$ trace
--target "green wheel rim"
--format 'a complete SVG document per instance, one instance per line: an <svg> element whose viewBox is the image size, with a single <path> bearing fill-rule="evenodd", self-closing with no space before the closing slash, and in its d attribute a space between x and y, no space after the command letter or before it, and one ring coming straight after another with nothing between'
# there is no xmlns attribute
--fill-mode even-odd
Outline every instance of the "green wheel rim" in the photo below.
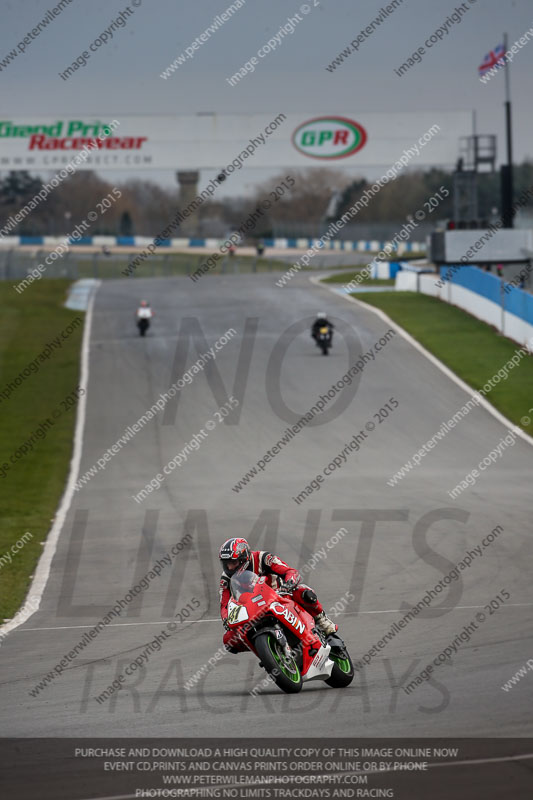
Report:
<svg viewBox="0 0 533 800"><path fill-rule="evenodd" d="M282 673L294 683L300 683L300 672L295 662L293 661L295 672L292 672L286 668L281 659L277 651L277 648L272 646L272 641L270 635L268 638L268 645L271 653L278 665Z"/></svg>
<svg viewBox="0 0 533 800"><path fill-rule="evenodd" d="M334 655L332 653L331 657L336 663L343 673L350 674L351 668L350 661Z"/></svg>

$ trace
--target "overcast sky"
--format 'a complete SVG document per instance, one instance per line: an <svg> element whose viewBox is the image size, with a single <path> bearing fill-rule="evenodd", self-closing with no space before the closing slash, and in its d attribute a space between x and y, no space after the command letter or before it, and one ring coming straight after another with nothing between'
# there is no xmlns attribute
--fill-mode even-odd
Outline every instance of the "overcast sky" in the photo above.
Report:
<svg viewBox="0 0 533 800"><path fill-rule="evenodd" d="M502 40L502 33L507 30L511 44L533 26L533 0L465 0L469 8L461 23L452 26L448 35L401 78L393 73L446 19L460 3L449 0L406 0L346 62L331 73L324 68L371 22L388 0L307 0L309 12L276 51L261 60L255 72L233 87L226 82L294 13L300 13L300 0L249 0L167 81L159 75L212 21L214 16L229 7L231 0L128 0L133 13L111 42L93 54L88 64L65 82L58 75L128 6L126 0L74 0L0 75L2 87L2 118L51 116L110 119L127 113L148 114L206 112L304 112L314 116L331 113L358 117L364 111L477 110L478 132L498 134L499 155L504 156L504 71L485 85L478 80L478 67L486 53ZM512 95L514 103L515 161L533 157L533 40L518 53L511 68ZM2 14L0 62L55 4L52 0L0 0ZM264 171L249 167L226 184L228 191L239 192L266 177ZM175 182L174 174L153 171L142 174L167 185ZM335 166L360 174L351 164L339 162ZM176 169L195 165L181 164L176 154ZM129 175L120 171L120 180Z"/></svg>

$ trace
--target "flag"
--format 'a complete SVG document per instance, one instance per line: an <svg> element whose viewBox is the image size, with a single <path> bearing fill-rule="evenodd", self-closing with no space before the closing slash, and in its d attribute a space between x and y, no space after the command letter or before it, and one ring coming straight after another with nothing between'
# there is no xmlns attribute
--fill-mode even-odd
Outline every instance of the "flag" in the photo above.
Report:
<svg viewBox="0 0 533 800"><path fill-rule="evenodd" d="M479 68L479 75L482 76L490 70L494 68L504 67L505 63L505 48L503 44L499 44L496 48L486 55L482 63Z"/></svg>

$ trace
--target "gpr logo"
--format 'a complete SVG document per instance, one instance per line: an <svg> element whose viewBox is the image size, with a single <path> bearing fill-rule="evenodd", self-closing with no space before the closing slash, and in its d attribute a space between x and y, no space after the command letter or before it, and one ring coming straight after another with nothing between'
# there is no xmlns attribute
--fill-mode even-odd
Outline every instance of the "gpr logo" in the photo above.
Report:
<svg viewBox="0 0 533 800"><path fill-rule="evenodd" d="M313 158L328 159L337 159L351 156L363 148L368 138L366 131L358 122L342 117L320 117L308 121L300 125L295 131L292 138L293 143L296 149L303 154Z"/></svg>
<svg viewBox="0 0 533 800"><path fill-rule="evenodd" d="M271 604L270 609L276 614L283 617L297 630L301 633L304 633L305 629L304 623L298 620L298 619L290 610L286 608L280 603L276 601Z"/></svg>

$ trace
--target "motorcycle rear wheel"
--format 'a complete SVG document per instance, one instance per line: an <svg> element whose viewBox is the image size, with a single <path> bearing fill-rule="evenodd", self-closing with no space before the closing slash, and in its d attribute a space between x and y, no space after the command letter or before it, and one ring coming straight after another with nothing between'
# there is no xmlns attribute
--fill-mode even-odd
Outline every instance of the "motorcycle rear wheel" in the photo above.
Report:
<svg viewBox="0 0 533 800"><path fill-rule="evenodd" d="M345 650L342 655L331 652L329 657L334 663L330 678L326 680L326 684L334 688L343 688L347 686L352 682L354 675L354 669L353 664L349 655Z"/></svg>
<svg viewBox="0 0 533 800"><path fill-rule="evenodd" d="M279 644L271 632L266 632L255 639L254 644L256 650L264 667L280 689L287 693L297 693L301 691L302 687L302 679L300 671L294 659L289 662L283 652Z"/></svg>

